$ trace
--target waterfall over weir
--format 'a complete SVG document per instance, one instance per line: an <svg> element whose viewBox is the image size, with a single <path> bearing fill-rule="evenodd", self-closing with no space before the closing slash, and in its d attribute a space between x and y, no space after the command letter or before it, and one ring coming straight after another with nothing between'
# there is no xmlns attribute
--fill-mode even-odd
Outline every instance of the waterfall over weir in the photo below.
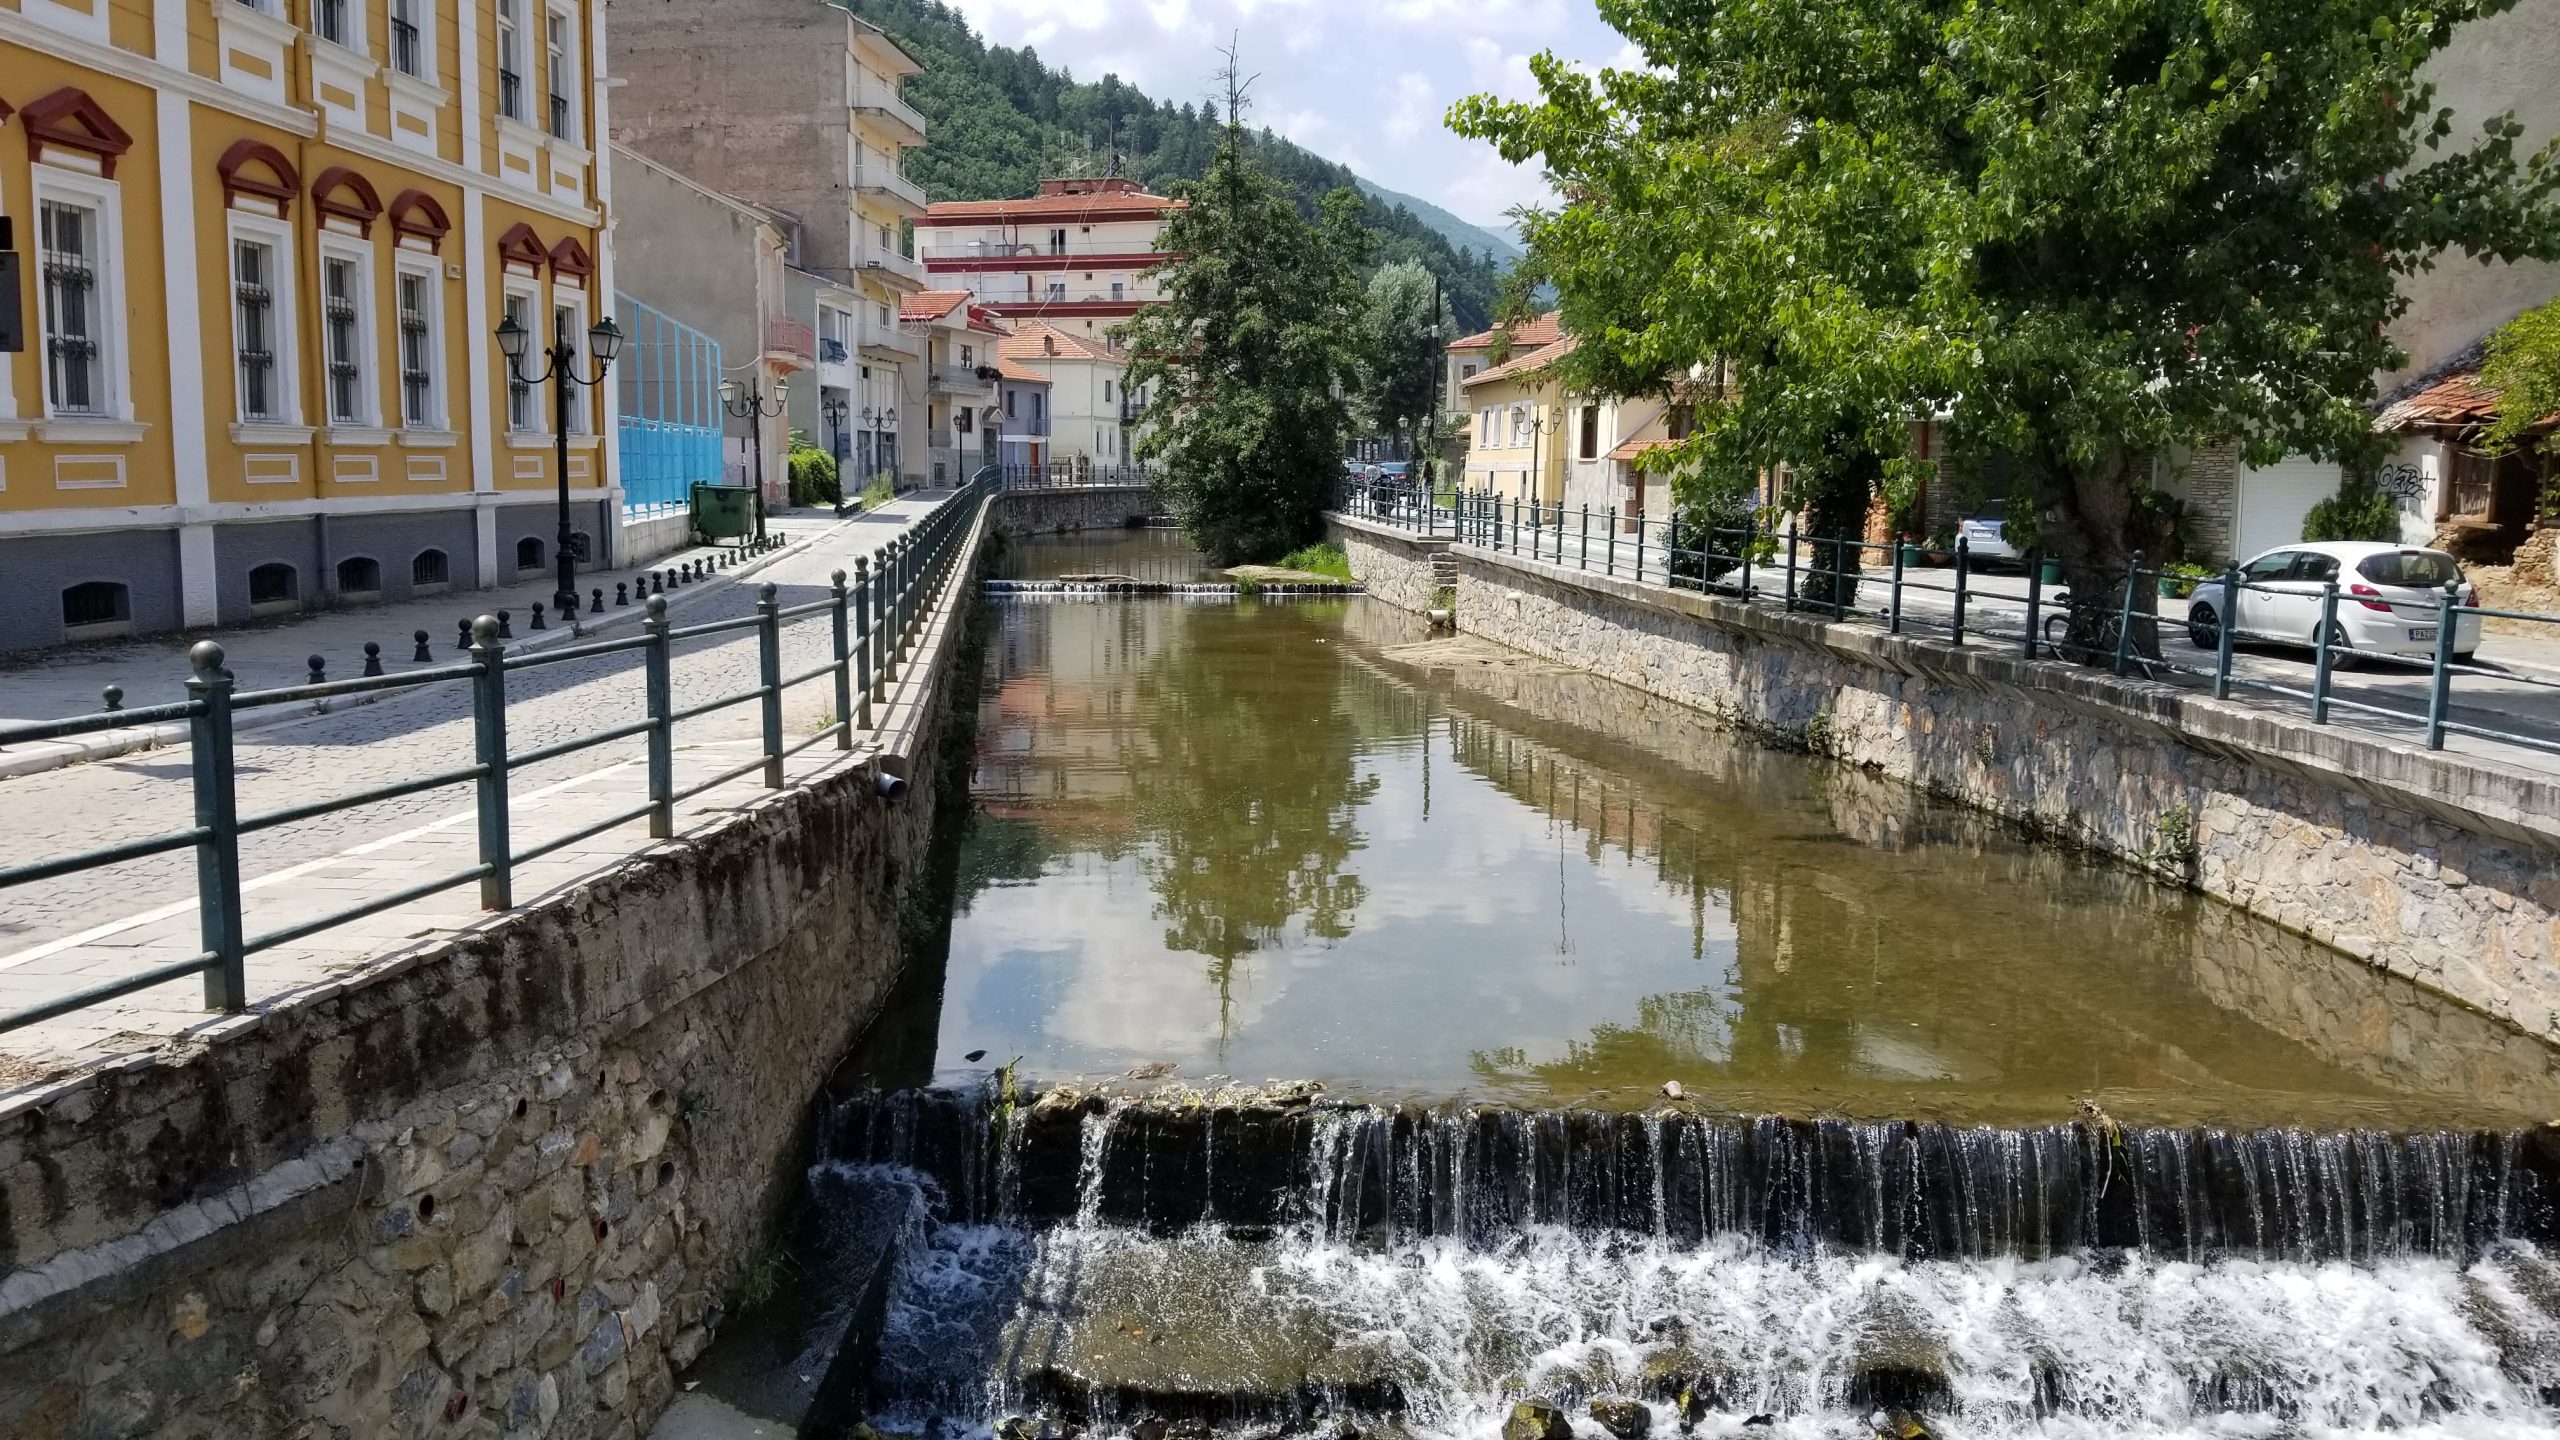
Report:
<svg viewBox="0 0 2560 1440"><path fill-rule="evenodd" d="M1579 1406L1612 1394L1648 1401L1660 1436L1686 1418L1699 1435L1865 1436L1874 1406L1911 1406L1943 1436L2440 1434L2560 1436L2560 1264L2548 1262L2560 1150L2551 1133L2306 1134L2068 1125L2022 1130L1653 1114L1033 1097L1005 1105L976 1094L924 1090L846 1101L830 1119L823 1174L918 1188L935 1219L907 1250L884 1336L876 1408L887 1414L978 1426L1034 1410L1101 1429L1151 1414L1251 1429L1338 1415L1427 1435L1489 1440L1515 1398L1544 1395L1568 1406L1582 1435L1604 1436Z"/></svg>

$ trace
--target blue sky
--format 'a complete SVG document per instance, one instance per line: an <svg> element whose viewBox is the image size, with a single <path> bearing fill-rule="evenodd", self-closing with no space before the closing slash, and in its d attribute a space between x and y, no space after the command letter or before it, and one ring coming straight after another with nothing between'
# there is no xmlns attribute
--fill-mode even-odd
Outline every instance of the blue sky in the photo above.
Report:
<svg viewBox="0 0 2560 1440"><path fill-rule="evenodd" d="M1631 64L1632 51L1585 0L1143 0L1131 5L1099 5L1090 0L952 0L991 43L1034 46L1045 60L1089 81L1113 71L1153 96L1178 102L1205 97L1230 35L1241 41L1250 72L1259 72L1251 118L1389 188L1420 196L1478 225L1498 222L1512 205L1543 199L1546 191L1534 170L1507 166L1486 146L1450 134L1441 119L1455 99L1484 90L1520 99L1534 94L1527 58L1543 49L1591 66Z"/></svg>

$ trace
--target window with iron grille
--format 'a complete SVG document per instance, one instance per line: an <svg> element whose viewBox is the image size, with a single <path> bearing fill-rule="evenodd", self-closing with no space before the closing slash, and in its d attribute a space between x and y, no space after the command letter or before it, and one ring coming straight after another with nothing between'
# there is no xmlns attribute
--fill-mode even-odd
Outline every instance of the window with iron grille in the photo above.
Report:
<svg viewBox="0 0 2560 1440"><path fill-rule="evenodd" d="M329 417L333 423L356 424L365 422L360 314L359 310L360 278L356 262L345 258L330 258L323 261L323 309Z"/></svg>
<svg viewBox="0 0 2560 1440"><path fill-rule="evenodd" d="M351 557L340 562L337 568L337 590L343 595L377 595L381 589L381 567L378 561L368 557Z"/></svg>
<svg viewBox="0 0 2560 1440"><path fill-rule="evenodd" d="M550 134L562 139L575 139L573 109L568 92L573 83L574 67L569 16L551 13L546 18Z"/></svg>
<svg viewBox="0 0 2560 1440"><path fill-rule="evenodd" d="M247 577L250 604L259 605L291 601L298 597L298 575L291 565L280 562L271 562L251 569Z"/></svg>
<svg viewBox="0 0 2560 1440"><path fill-rule="evenodd" d="M511 364L508 371L508 417L510 430L521 433L535 429L530 382ZM532 297L520 293L506 295L503 316L527 331L531 331L531 313Z"/></svg>
<svg viewBox="0 0 2560 1440"><path fill-rule="evenodd" d="M421 31L417 13L419 0L392 0L390 25L391 33L391 58L393 66L400 73L424 79L425 67Z"/></svg>
<svg viewBox="0 0 2560 1440"><path fill-rule="evenodd" d="M47 199L40 209L41 271L45 303L47 396L54 414L103 416L107 409L99 298L98 251L101 230L99 210L89 206Z"/></svg>
<svg viewBox="0 0 2560 1440"><path fill-rule="evenodd" d="M106 581L93 581L70 586L61 592L62 623L67 627L109 624L130 619L128 587L121 583Z"/></svg>
<svg viewBox="0 0 2560 1440"><path fill-rule="evenodd" d="M570 370L573 374L582 373L576 356L583 333L583 317L575 306L557 305L554 309L554 345L565 350ZM585 398L573 388L568 413L567 432L573 434L582 434L588 430Z"/></svg>
<svg viewBox="0 0 2560 1440"><path fill-rule="evenodd" d="M277 374L275 299L275 249L266 243L241 239L234 243L235 341L239 381L239 416L244 422L275 421L284 418L280 381Z"/></svg>
<svg viewBox="0 0 2560 1440"><path fill-rule="evenodd" d="M424 273L405 271L397 276L397 297L399 314L401 379L404 423L412 427L431 428L441 424L436 388L435 304L432 280Z"/></svg>
<svg viewBox="0 0 2560 1440"><path fill-rule="evenodd" d="M516 547L516 567L520 572L543 569L545 562L543 542L539 538L527 537L520 539Z"/></svg>
<svg viewBox="0 0 2560 1440"><path fill-rule="evenodd" d="M450 578L449 560L445 551L431 548L418 553L412 563L412 584L416 586L447 584Z"/></svg>
<svg viewBox="0 0 2560 1440"><path fill-rule="evenodd" d="M507 118L523 121L525 117L523 75L525 68L520 0L500 0L498 7L498 56L500 113Z"/></svg>
<svg viewBox="0 0 2560 1440"><path fill-rule="evenodd" d="M316 0L314 15L314 26L321 38L343 45L352 44L349 0Z"/></svg>

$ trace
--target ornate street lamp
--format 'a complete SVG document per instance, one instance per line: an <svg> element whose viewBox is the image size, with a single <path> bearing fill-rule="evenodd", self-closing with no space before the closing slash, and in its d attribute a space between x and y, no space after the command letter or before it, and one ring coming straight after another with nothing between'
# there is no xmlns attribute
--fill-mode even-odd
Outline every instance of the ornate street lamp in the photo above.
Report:
<svg viewBox="0 0 2560 1440"><path fill-rule="evenodd" d="M751 379L742 387L738 382L724 379L717 386L724 409L731 416L757 419L779 417L787 407L788 381L777 381L769 405L757 381ZM761 545L766 539L765 474L760 424L751 424L750 445L753 452L756 538Z"/></svg>
<svg viewBox="0 0 2560 1440"><path fill-rule="evenodd" d="M827 395L822 399L821 410L830 427L831 449L841 463L844 457L843 434L843 423L850 409L849 403L840 395Z"/></svg>
<svg viewBox="0 0 2560 1440"><path fill-rule="evenodd" d="M623 337L611 316L603 317L587 333L588 344L595 361L592 375L582 374L575 339L564 326L555 326L554 342L543 349L544 368L541 374L528 374L523 364L533 352L531 333L510 313L497 329L496 339L515 382L529 386L550 382L554 385L557 493L556 590L553 600L557 613L573 617L579 613L569 492L569 423L575 389L600 385L620 350Z"/></svg>

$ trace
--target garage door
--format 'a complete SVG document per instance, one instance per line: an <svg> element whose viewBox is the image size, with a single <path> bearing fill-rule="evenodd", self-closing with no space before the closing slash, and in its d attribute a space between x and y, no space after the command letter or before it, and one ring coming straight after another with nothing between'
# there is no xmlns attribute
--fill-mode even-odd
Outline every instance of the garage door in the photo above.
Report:
<svg viewBox="0 0 2560 1440"><path fill-rule="evenodd" d="M2336 493L2341 471L2335 462L2292 458L2263 469L2243 469L2239 479L2232 558L2243 561L2263 551L2300 541L2303 521L2312 505Z"/></svg>

